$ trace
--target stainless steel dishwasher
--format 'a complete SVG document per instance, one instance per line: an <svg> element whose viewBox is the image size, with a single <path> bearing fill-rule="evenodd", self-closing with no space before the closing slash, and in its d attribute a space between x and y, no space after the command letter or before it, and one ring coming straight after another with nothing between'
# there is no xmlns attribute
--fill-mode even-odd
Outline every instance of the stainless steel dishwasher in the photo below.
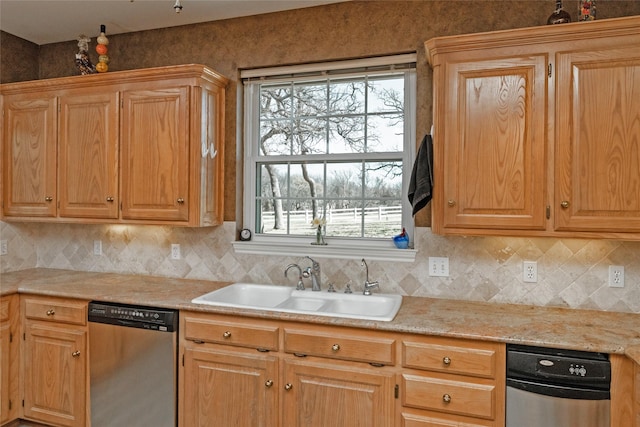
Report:
<svg viewBox="0 0 640 427"><path fill-rule="evenodd" d="M158 427L175 427L177 423L177 330L178 312L174 310L98 302L90 302L89 307L90 395L91 427L153 426Z"/></svg>
<svg viewBox="0 0 640 427"><path fill-rule="evenodd" d="M611 369L607 354L562 350L514 345L509 345L507 349L506 427L610 427L610 389Z"/></svg>

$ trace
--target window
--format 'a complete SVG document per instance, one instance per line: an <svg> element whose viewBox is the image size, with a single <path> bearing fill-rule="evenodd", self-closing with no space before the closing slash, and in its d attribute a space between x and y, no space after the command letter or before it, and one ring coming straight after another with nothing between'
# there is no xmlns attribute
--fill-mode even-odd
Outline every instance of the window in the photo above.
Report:
<svg viewBox="0 0 640 427"><path fill-rule="evenodd" d="M317 224L321 223L323 237L332 253L338 248L359 247L377 248L384 251L393 249L391 238L404 228L412 232L412 220L406 194L415 144L415 54L390 57L248 71L242 73L244 88L244 226L252 230L256 242L287 245L308 245L316 242Z"/></svg>

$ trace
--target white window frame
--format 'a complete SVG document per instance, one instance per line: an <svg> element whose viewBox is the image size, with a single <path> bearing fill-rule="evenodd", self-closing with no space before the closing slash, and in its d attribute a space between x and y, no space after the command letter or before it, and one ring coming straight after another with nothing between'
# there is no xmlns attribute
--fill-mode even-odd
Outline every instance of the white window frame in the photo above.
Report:
<svg viewBox="0 0 640 427"><path fill-rule="evenodd" d="M415 153L416 135L416 71L415 67L416 53L354 60L247 70L240 72L244 84L239 88L238 101L244 100L244 112L239 101L238 118L243 120L243 141L238 144L239 155L243 157L243 185L238 186L243 195L242 224L252 231L252 239L248 241L236 241L232 243L236 252L265 255L310 256L321 258L366 259L377 260L414 262L417 250L413 249L396 249L391 238L375 238L349 239L327 236L327 246L311 245L314 236L303 236L256 234L254 228L256 213L256 166L259 156L257 144L253 143L258 137L259 127L259 102L255 102L255 98L260 96L260 83L309 79L311 80L328 73L335 74L340 77L351 75L360 75L364 72L386 74L393 72L397 65L404 65L395 72L405 74L405 108L402 194L401 200L403 208L402 223L408 234L413 245L414 225L410 204L406 196ZM414 64L408 70L405 64Z"/></svg>

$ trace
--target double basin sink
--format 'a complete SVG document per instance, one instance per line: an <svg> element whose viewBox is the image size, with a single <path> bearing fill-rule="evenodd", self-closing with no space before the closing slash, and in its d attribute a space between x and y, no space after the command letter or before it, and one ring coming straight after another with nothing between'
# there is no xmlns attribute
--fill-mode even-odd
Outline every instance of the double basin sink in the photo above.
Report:
<svg viewBox="0 0 640 427"><path fill-rule="evenodd" d="M347 318L365 320L390 321L395 317L402 303L402 296L389 294L375 294L369 295L340 293L336 292L314 292L310 290L300 291L290 287L271 285L244 283L236 283L192 299L193 303L207 305L282 312Z"/></svg>

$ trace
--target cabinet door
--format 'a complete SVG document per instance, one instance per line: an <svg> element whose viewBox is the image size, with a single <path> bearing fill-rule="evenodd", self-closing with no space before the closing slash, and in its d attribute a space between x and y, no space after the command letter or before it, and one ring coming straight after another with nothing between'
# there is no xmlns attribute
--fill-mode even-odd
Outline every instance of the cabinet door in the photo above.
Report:
<svg viewBox="0 0 640 427"><path fill-rule="evenodd" d="M25 418L61 426L78 427L85 427L86 395L86 330L52 324L27 321L25 325L24 382L24 414Z"/></svg>
<svg viewBox="0 0 640 427"><path fill-rule="evenodd" d="M546 180L545 176L546 106L546 54L511 58L490 58L459 62L446 62L435 75L442 75L444 82L434 81L437 98L441 99L436 112L440 126L437 130L434 145L436 178L444 183L442 194L434 206L434 227L438 233L448 228L477 229L516 229L541 230L545 228L545 212ZM443 164L438 166L439 153L443 153Z"/></svg>
<svg viewBox="0 0 640 427"><path fill-rule="evenodd" d="M345 362L315 363L305 359L286 359L284 363L283 426L292 427L390 427L394 425L394 375L383 368L359 368Z"/></svg>
<svg viewBox="0 0 640 427"><path fill-rule="evenodd" d="M60 217L105 218L114 219L118 217L118 174L117 153L118 123L118 92L93 93L85 91L81 93L65 95L60 98L59 129L59 196L60 200L59 213Z"/></svg>
<svg viewBox="0 0 640 427"><path fill-rule="evenodd" d="M254 350L241 351L232 351L210 347L198 349L187 347L184 354L184 365L182 378L184 394L180 399L180 427L232 426L237 427L278 427L278 391L277 382L278 362L276 357L261 354Z"/></svg>
<svg viewBox="0 0 640 427"><path fill-rule="evenodd" d="M123 107L121 137L122 218L129 220L188 221L189 189L189 86L151 90L135 90L123 92Z"/></svg>
<svg viewBox="0 0 640 427"><path fill-rule="evenodd" d="M557 54L556 112L555 135L556 141L555 210L556 216L555 227L559 230L571 230L617 232L640 232L640 47L613 47L608 49L562 53Z"/></svg>
<svg viewBox="0 0 640 427"><path fill-rule="evenodd" d="M10 387L9 378L9 369L10 339L9 322L2 321L4 322L0 322L0 396L1 400L0 405L0 425L4 425L9 420L10 404L10 400L9 391Z"/></svg>
<svg viewBox="0 0 640 427"><path fill-rule="evenodd" d="M4 147L3 159L4 197L3 212L5 216L30 217L55 217L57 200L56 185L56 100L54 96L33 97L7 96L4 100Z"/></svg>

